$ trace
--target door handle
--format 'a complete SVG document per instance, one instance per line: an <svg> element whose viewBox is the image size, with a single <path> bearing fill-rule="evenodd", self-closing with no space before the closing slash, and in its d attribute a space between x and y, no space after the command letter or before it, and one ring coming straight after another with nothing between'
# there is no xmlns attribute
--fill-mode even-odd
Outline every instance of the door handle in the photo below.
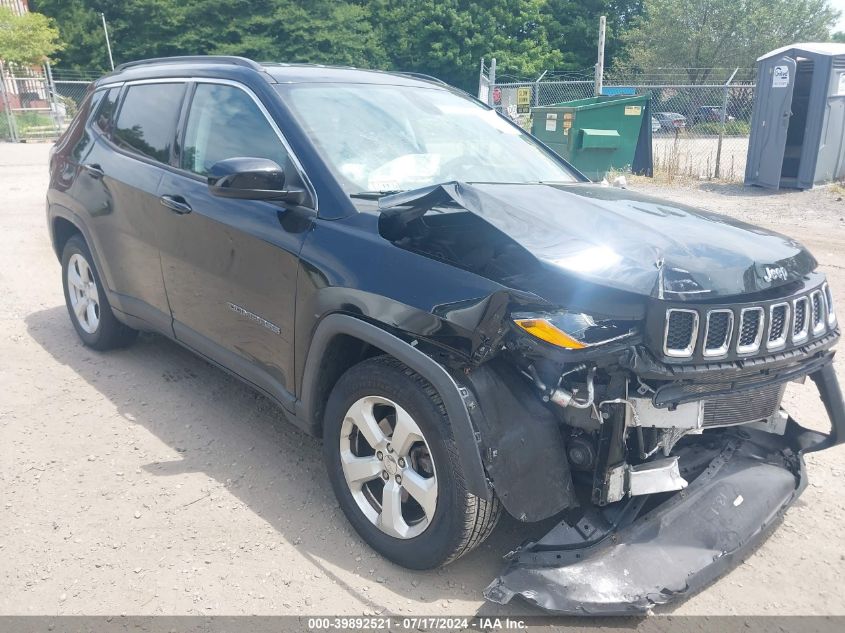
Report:
<svg viewBox="0 0 845 633"><path fill-rule="evenodd" d="M187 214L191 212L192 208L181 196L163 195L160 198L161 204L177 214Z"/></svg>
<svg viewBox="0 0 845 633"><path fill-rule="evenodd" d="M83 164L82 166L85 171L92 177L98 179L104 177L104 172L101 167L97 164Z"/></svg>

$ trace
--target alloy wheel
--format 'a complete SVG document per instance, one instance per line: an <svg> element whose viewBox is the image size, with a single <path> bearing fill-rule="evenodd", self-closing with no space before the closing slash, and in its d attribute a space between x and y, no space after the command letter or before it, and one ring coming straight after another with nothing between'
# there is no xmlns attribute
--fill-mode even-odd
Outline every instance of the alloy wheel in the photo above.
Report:
<svg viewBox="0 0 845 633"><path fill-rule="evenodd" d="M385 533L398 539L410 539L422 534L432 521L435 513L438 493L436 471L431 452L420 428L408 412L391 400L377 396L367 396L354 403L345 414L340 437L340 455L344 477L356 503L367 519Z"/></svg>
<svg viewBox="0 0 845 633"><path fill-rule="evenodd" d="M81 254L75 253L70 257L67 268L67 285L72 309L80 326L86 333L91 334L95 333L99 325L100 319L100 308L99 297L96 283L92 269L86 260Z"/></svg>

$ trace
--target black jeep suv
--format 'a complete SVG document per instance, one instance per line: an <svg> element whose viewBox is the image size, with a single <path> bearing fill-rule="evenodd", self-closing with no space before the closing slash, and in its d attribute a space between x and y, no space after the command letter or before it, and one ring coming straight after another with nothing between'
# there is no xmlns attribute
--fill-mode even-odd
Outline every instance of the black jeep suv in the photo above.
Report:
<svg viewBox="0 0 845 633"><path fill-rule="evenodd" d="M294 424L323 439L329 479L348 520L373 548L404 567L428 568L450 562L478 545L492 530L502 508L525 523L559 516L552 532L515 550L506 571L486 589L486 597L503 603L518 594L550 610L579 613L642 611L704 585L760 540L806 484L802 455L845 439L845 409L830 359L839 333L830 290L813 257L796 241L721 216L590 182L546 147L479 101L436 80L416 75L313 66L257 63L232 57L186 57L127 63L94 83L51 157L47 215L72 324L85 344L100 351L130 343L138 330L158 332L195 351L275 400ZM833 425L830 435L803 429L780 407L785 385L808 376L816 383Z"/></svg>

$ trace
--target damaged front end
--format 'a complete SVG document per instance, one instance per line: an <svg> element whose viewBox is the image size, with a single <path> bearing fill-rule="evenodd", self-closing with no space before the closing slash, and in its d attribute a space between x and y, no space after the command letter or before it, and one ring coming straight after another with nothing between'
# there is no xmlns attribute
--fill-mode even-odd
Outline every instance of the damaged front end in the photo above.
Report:
<svg viewBox="0 0 845 633"><path fill-rule="evenodd" d="M546 535L511 552L507 569L484 592L489 600L504 604L516 595L546 610L570 614L640 614L705 586L758 544L807 484L802 455L845 441L845 407L831 361L839 332L829 287L808 252L788 239L686 208L677 208L642 197L583 185L541 188L453 183L382 199L382 235L400 247L462 267L502 284L508 298L478 331L493 332L456 377L471 396L470 412L488 480L505 509L520 521L532 522L558 516L558 524ZM780 407L787 383L814 380L833 426L829 436L803 428ZM681 239L693 226L716 235ZM580 226L566 230L573 217L581 217ZM602 242L616 222L621 230Z"/></svg>
<svg viewBox="0 0 845 633"><path fill-rule="evenodd" d="M547 432L537 453L512 451L490 472L494 483L516 474L521 466L546 472L566 483L523 491L521 512L531 498L532 519L542 518L542 509L561 509L557 525L541 539L526 543L508 556L508 568L484 591L488 600L506 604L516 595L548 611L579 615L636 614L684 597L707 585L758 545L807 484L802 454L823 449L845 440L845 408L832 364L832 353L826 350L794 362L752 373L711 369L706 381L656 379L648 373L640 353L631 349L613 366L584 361L564 371L561 381L551 389L536 370L537 357L528 373L550 407L557 410L559 441ZM808 376L816 383L833 425L829 435L803 428L780 407L785 382ZM490 389L471 372L468 378L482 405L491 399ZM529 412L532 422L525 427L510 417L510 424L530 433L537 416ZM494 400L498 404L506 399L500 392ZM624 366L639 366L641 375Z"/></svg>
<svg viewBox="0 0 845 633"><path fill-rule="evenodd" d="M714 439L683 447L678 453L682 473L690 482L683 491L661 502L648 496L634 496L604 508L589 507L570 514L542 539L525 545L510 555L509 567L485 591L486 598L497 603L508 603L515 594L545 610L580 615L626 615L647 612L657 606L686 596L710 583L754 549L764 538L807 484L800 446L824 441L818 435L789 420L783 438L758 430L735 429Z"/></svg>

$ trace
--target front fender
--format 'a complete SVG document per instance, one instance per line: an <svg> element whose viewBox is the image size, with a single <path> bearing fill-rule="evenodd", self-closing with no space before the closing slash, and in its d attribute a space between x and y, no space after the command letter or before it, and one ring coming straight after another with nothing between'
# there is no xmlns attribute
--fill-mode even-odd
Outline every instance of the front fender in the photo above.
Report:
<svg viewBox="0 0 845 633"><path fill-rule="evenodd" d="M332 339L338 335L347 335L372 345L392 356L428 380L437 391L442 399L451 423L453 435L465 473L467 490L474 495L486 500L491 499L491 491L487 481L474 428L468 410L477 406L471 392L464 387L459 386L445 368L423 352L399 338L374 325L349 315L335 313L324 317L317 326L312 339L305 364L300 398L296 402L296 416L305 426L317 427L320 421L313 419L317 409L315 400L318 396L318 380L321 364Z"/></svg>

